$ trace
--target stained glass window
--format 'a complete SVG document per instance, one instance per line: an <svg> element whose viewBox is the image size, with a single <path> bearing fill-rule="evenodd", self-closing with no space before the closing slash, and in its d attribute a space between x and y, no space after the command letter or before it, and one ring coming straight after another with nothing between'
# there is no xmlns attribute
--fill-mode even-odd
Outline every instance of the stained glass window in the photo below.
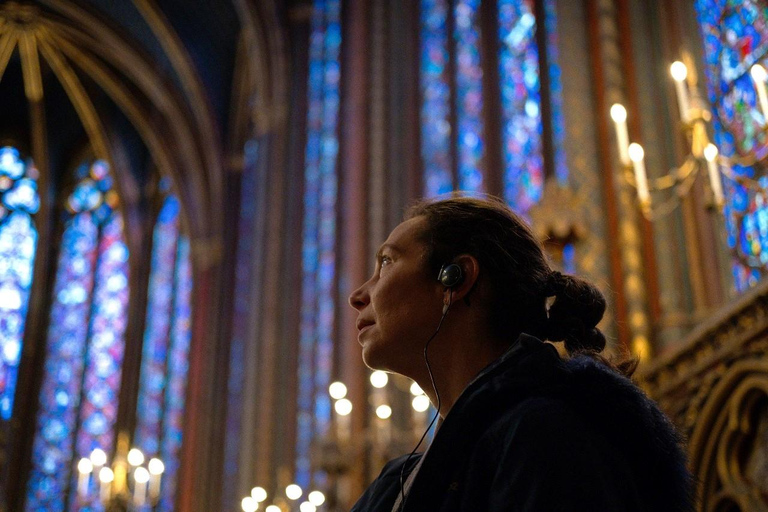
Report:
<svg viewBox="0 0 768 512"><path fill-rule="evenodd" d="M749 71L752 65L759 63L768 66L768 8L763 3L752 0L696 0L696 7L703 38L708 92L713 108L713 121L716 143L722 155L731 158L734 175L759 180L763 187L768 184L768 179L761 177L765 170L763 161L768 154L768 147L764 128L765 118L759 107L755 89ZM726 201L724 211L729 245L734 255L732 266L735 288L741 292L756 284L764 274L768 260L768 210L765 190L751 190L733 180L725 179L724 186Z"/></svg>
<svg viewBox="0 0 768 512"><path fill-rule="evenodd" d="M543 190L544 173L541 134L539 63L538 49L535 38L536 24L532 0L522 1L500 0L499 5L499 36L501 43L499 58L503 119L502 138L505 169L504 182L504 195L508 203L519 212L524 213L537 203Z"/></svg>
<svg viewBox="0 0 768 512"><path fill-rule="evenodd" d="M118 200L106 162L97 161L91 165L82 165L76 170L77 185L66 201L67 209L58 262L47 342L47 351L33 451L33 462L28 485L26 510L64 510L69 495L69 508L86 507L90 510L101 510L96 483L92 481L90 497L80 499L74 490L76 483L76 462L96 448L112 451L123 354L128 296L128 249L125 243L122 216L116 208Z"/></svg>
<svg viewBox="0 0 768 512"><path fill-rule="evenodd" d="M539 50L536 37L537 25L546 29L546 39L554 154L555 178L565 185L568 175L564 151L564 124L562 110L562 88L558 63L555 0L543 0L545 20L538 25L534 12L534 0L499 0L497 4L498 33L498 62L483 63L479 57L482 44L479 17L480 0L421 0L421 26L422 156L424 167L424 192L428 197L446 193L455 188L471 192L484 192L484 140L488 135L484 131L482 76L484 66L498 65L501 113L495 114L500 116L501 133L491 135L500 137L502 148L504 198L517 211L524 214L542 198L545 177L542 132ZM455 142L458 177L452 178L452 146ZM458 137L453 143L451 120L454 115ZM451 105L452 89L456 98L456 106ZM451 41L448 32L450 25L454 27Z"/></svg>
<svg viewBox="0 0 768 512"><path fill-rule="evenodd" d="M137 424L134 443L148 457L159 457L165 465L161 490L162 510L172 510L181 441L190 333L190 302L192 289L188 239L180 234L180 205L178 199L169 195L165 200L157 219L154 231L151 269L137 411Z"/></svg>
<svg viewBox="0 0 768 512"><path fill-rule="evenodd" d="M241 405L244 398L245 376L248 357L247 347L251 339L251 324L255 322L250 297L257 285L254 261L258 258L256 243L258 205L262 204L263 191L259 191L258 167L259 144L254 140L250 140L244 146L244 161L240 187L240 204L235 268L234 311L232 325L232 339L230 345L230 359L229 374L224 477L224 509L230 509L235 506L238 489L238 473L240 469L241 452L241 441L243 434L243 409Z"/></svg>
<svg viewBox="0 0 768 512"><path fill-rule="evenodd" d="M38 210L39 202L36 180L38 176L36 168L30 163L22 161L18 151L11 147L2 147L0 151L0 357L0 419L9 420L12 414L29 296L32 280L37 237L37 232L32 217Z"/></svg>
<svg viewBox="0 0 768 512"><path fill-rule="evenodd" d="M323 435L327 430L331 415L330 400L327 393L331 372L333 343L335 259L337 183L336 165L338 150L337 123L339 107L339 89L340 71L339 54L341 41L340 0L315 0L312 21L309 69L309 102L306 156L302 261L303 267L299 362L298 434L297 443L296 480L304 488L310 485L313 477L309 461L310 445L313 439Z"/></svg>
<svg viewBox="0 0 768 512"><path fill-rule="evenodd" d="M472 192L482 191L482 173L480 167L480 162L483 154L482 79L483 74L480 59L480 42L479 12L480 0L460 0L456 2L454 10L457 71L456 76L458 140L458 167L459 189Z"/></svg>
<svg viewBox="0 0 768 512"><path fill-rule="evenodd" d="M568 170L565 151L565 122L563 112L563 93L559 57L557 23L556 0L544 0L543 4L545 13L544 25L546 32L546 47L547 53L552 125L553 135L555 177L561 185L567 185L568 177Z"/></svg>
<svg viewBox="0 0 768 512"><path fill-rule="evenodd" d="M449 10L447 0L422 0L421 5L421 87L423 99L421 110L422 157L424 164L424 194L429 197L450 192L453 188L450 149L451 145L450 100L450 78L448 72L449 58L447 21Z"/></svg>

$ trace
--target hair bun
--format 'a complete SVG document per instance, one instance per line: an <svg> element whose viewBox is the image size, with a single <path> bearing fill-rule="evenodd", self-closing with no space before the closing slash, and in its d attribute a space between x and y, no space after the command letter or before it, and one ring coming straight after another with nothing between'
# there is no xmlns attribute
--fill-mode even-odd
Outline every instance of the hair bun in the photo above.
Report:
<svg viewBox="0 0 768 512"><path fill-rule="evenodd" d="M565 341L566 348L569 352L580 351L589 351L600 352L605 348L606 338L596 326L602 318L606 307L606 301L602 294L596 287L585 281L575 277L553 272L547 283L545 293L555 292L556 299L549 311L549 319L547 323L547 338L552 341Z"/></svg>

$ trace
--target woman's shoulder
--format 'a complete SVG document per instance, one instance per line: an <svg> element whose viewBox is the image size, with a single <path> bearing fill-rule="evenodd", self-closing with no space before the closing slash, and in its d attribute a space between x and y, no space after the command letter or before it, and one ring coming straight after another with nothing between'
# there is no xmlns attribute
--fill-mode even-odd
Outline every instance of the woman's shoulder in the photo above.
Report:
<svg viewBox="0 0 768 512"><path fill-rule="evenodd" d="M415 454L401 456L386 463L379 475L369 486L351 510L351 512L374 512L383 511L390 512L400 489L400 476L405 480L424 454L416 452Z"/></svg>

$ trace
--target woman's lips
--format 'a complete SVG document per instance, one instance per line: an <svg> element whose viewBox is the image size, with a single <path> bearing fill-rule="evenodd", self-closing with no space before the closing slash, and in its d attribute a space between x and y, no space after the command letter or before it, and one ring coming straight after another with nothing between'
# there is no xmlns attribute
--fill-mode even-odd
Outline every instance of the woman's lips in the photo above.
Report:
<svg viewBox="0 0 768 512"><path fill-rule="evenodd" d="M375 324L367 324L359 329L358 336L358 340L360 340L364 332L365 332Z"/></svg>

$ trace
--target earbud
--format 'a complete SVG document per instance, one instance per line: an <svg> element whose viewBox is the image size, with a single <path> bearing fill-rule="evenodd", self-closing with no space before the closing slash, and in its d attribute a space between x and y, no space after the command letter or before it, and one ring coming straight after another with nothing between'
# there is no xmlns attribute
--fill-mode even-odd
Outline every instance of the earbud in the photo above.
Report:
<svg viewBox="0 0 768 512"><path fill-rule="evenodd" d="M453 263L442 266L438 278L442 285L448 288L453 288L459 285L463 279L463 273L461 268L458 264Z"/></svg>

